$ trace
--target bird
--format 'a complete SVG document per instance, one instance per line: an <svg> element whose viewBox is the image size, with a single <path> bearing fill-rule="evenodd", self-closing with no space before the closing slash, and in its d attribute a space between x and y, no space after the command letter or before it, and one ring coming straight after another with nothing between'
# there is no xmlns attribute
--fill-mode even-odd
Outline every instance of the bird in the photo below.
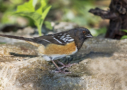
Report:
<svg viewBox="0 0 127 90"><path fill-rule="evenodd" d="M50 34L42 36L30 38L23 37L19 36L7 35L0 34L1 37L6 37L15 39L24 40L37 47L38 47L38 55L43 57L46 61L52 61L52 62L55 66L56 67L58 72L63 73L67 73L61 69L63 68L61 68L56 64L55 59L57 62L57 60L62 58L68 56L72 55L78 52L82 46L84 42L87 38L89 38L93 37L89 30L86 28L82 27L78 27L76 28L70 29L70 30L57 33L53 34ZM59 64L63 65L63 67L68 67L63 64L63 63L58 61Z"/></svg>

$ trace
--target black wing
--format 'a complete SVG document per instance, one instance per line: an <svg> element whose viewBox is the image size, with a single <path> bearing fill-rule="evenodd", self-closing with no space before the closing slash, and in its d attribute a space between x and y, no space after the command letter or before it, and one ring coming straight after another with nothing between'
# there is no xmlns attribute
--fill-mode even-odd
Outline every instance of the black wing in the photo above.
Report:
<svg viewBox="0 0 127 90"><path fill-rule="evenodd" d="M37 38L33 38L33 42L35 42L41 44L48 45L46 44L52 43L60 45L64 45L70 42L73 42L75 40L68 34L63 32L63 33L52 34L38 37Z"/></svg>

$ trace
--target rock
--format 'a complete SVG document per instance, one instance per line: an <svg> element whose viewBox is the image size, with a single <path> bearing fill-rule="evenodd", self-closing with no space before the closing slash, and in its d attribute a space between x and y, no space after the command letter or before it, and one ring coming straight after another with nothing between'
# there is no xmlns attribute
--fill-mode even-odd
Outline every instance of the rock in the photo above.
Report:
<svg viewBox="0 0 127 90"><path fill-rule="evenodd" d="M54 26L54 31L56 32L60 32L72 29L77 27L79 26L75 23L65 22L61 22L59 23L55 23Z"/></svg>
<svg viewBox="0 0 127 90"><path fill-rule="evenodd" d="M0 49L1 51L5 49L6 48L7 48L6 53L10 56L9 52L12 52L16 54L10 54L14 56L12 56L4 57L4 53L0 58L0 86L0 90L126 90L127 86L127 70L126 72L127 66L127 54L126 56L127 50L127 39L123 40L115 40L99 38L92 38L84 42L83 46L77 54L71 57L72 61L69 63L77 63L77 64L67 69L72 72L70 73L72 74L55 73L52 71L56 69L55 68L53 64L44 60L42 57L37 57L36 54L37 56L36 48L31 46L28 44L21 44L7 45L3 44L4 49ZM28 56L29 52L32 56ZM17 48L14 50L15 46ZM25 48L26 51L23 51L24 49ZM18 60L16 59L20 59L20 61ZM33 51L33 53L30 52ZM13 48L8 48L11 47ZM24 55L19 55L22 54ZM65 59L60 59L63 60Z"/></svg>

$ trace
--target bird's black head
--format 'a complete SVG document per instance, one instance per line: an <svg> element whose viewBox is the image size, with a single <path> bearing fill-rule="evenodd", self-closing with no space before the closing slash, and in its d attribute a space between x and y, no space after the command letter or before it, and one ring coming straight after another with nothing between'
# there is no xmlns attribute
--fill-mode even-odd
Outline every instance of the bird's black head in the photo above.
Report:
<svg viewBox="0 0 127 90"><path fill-rule="evenodd" d="M85 41L85 39L93 37L90 32L87 28L75 28L75 31L74 32L77 38L78 37L80 39L84 39Z"/></svg>
<svg viewBox="0 0 127 90"><path fill-rule="evenodd" d="M81 28L76 28L70 31L70 32L72 35L75 41L76 45L78 47L78 51L80 49L84 41L88 38L89 38L93 37L88 29L84 28L79 27Z"/></svg>

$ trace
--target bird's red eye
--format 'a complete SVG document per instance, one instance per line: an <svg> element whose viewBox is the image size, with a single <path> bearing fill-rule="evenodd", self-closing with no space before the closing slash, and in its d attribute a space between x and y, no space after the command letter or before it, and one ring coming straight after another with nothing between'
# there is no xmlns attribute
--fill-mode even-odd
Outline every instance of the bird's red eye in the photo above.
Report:
<svg viewBox="0 0 127 90"><path fill-rule="evenodd" d="M86 33L84 30L83 33Z"/></svg>

